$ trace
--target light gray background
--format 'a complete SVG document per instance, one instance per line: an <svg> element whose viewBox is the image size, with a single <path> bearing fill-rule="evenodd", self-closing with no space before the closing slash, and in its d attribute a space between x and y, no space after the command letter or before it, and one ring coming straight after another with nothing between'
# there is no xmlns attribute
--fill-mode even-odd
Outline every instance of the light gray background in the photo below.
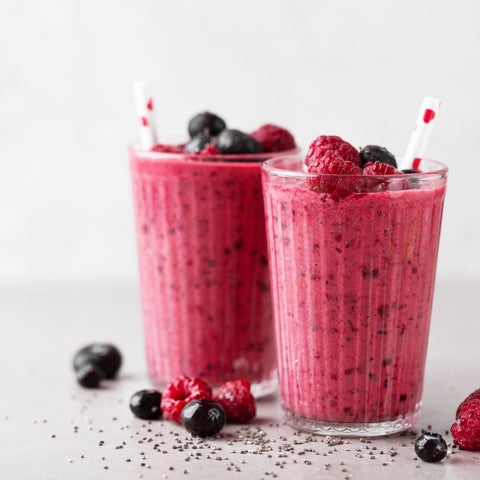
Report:
<svg viewBox="0 0 480 480"><path fill-rule="evenodd" d="M163 132L183 132L190 116L205 107L224 116L230 125L250 130L268 121L290 127L303 148L318 134L338 134L356 145L379 143L400 154L404 151L423 96L438 96L444 101L428 153L451 167L439 265L439 278L474 277L480 272L480 204L478 200L480 105L478 91L480 83L480 3L474 0L430 1L262 1L56 0L32 1L1 0L0 13L0 283L59 283L67 281L135 282L137 277L133 218L126 146L136 135L136 119L130 86L134 79L150 78L155 86L159 128Z"/></svg>

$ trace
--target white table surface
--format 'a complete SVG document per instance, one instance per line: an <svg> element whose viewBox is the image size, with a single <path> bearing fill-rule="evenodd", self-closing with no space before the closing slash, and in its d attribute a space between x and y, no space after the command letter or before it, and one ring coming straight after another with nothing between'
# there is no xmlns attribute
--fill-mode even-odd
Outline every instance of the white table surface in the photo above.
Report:
<svg viewBox="0 0 480 480"><path fill-rule="evenodd" d="M138 293L135 285L111 286L70 285L59 287L22 287L4 286L0 288L0 316L3 332L0 338L0 480L125 479L274 479L433 479L474 479L480 477L480 453L453 450L445 460L434 465L417 460L412 446L416 434L398 435L369 440L345 439L338 445L329 445L324 437L300 433L283 424L278 399L274 398L258 402L258 417L247 426L226 426L222 438L207 441L190 437L183 428L168 421L146 422L133 417L128 406L129 397L136 391L151 385L145 370L142 331ZM437 286L425 382L423 412L416 432L430 425L432 430L444 434L453 422L457 405L466 395L480 386L478 340L480 336L478 296L480 284L475 282L451 283L439 282ZM108 341L118 345L125 358L119 379L94 392L77 386L71 365L72 354L80 347L92 341ZM445 437L451 448L452 439L449 434Z"/></svg>

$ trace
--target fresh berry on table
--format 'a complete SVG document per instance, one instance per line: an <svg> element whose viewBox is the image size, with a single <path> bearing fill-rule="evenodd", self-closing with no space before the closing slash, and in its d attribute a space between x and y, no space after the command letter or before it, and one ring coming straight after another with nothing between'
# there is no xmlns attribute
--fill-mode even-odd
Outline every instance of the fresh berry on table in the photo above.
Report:
<svg viewBox="0 0 480 480"><path fill-rule="evenodd" d="M447 445L441 434L427 432L418 437L415 443L415 452L419 458L426 462L437 462L442 460L447 455Z"/></svg>
<svg viewBox="0 0 480 480"><path fill-rule="evenodd" d="M122 361L122 357L118 348L111 344L103 343L95 343L86 346L76 353L73 360L73 364L75 371L79 370L86 364L92 364L102 371L105 378L110 379L114 378L120 368Z"/></svg>
<svg viewBox="0 0 480 480"><path fill-rule="evenodd" d="M158 390L152 389L145 389L139 391L132 395L130 399L129 405L132 412L136 417L147 420L154 420L159 419L162 415L161 403L162 395Z"/></svg>
<svg viewBox="0 0 480 480"><path fill-rule="evenodd" d="M223 427L226 421L226 415L224 410L220 404L211 400L194 400L187 403L181 411L181 422L189 432L193 435L201 437L209 437L218 433Z"/></svg>
<svg viewBox="0 0 480 480"><path fill-rule="evenodd" d="M250 390L250 382L243 380L236 380L234 381L229 381L217 389L214 393L213 400L221 404L225 411L228 424L229 423L245 423L255 417L256 413L256 409L255 400Z"/></svg>
<svg viewBox="0 0 480 480"><path fill-rule="evenodd" d="M204 381L198 378L191 378L182 375L177 378L168 384L163 392L161 402L161 408L165 417L178 423L181 423L181 413L186 404L194 400L210 400L212 397L212 391L209 385Z"/></svg>

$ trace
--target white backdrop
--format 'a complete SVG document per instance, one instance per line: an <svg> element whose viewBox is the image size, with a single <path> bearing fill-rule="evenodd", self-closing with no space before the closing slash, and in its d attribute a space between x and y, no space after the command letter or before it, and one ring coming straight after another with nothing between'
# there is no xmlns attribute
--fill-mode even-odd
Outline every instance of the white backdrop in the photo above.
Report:
<svg viewBox="0 0 480 480"><path fill-rule="evenodd" d="M319 134L339 134L356 146L375 142L401 154L405 148L423 96L439 96L444 102L430 145L429 155L448 164L451 169L439 263L439 277L474 276L480 273L480 208L476 177L480 177L480 157L477 143L480 131L480 2L473 0L385 1L245 0L239 1L83 0L1 1L0 15L0 282L131 281L137 277L134 228L126 147L136 135L136 120L130 82L149 77L155 85L159 129L170 132L184 132L189 116L205 108L221 114L230 125L249 130L269 121L291 128L302 147Z"/></svg>

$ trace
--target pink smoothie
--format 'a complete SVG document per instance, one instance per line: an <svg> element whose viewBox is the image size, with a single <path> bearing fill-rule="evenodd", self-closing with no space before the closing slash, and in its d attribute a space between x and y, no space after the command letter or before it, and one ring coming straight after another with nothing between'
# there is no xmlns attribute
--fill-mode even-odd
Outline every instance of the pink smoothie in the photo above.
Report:
<svg viewBox="0 0 480 480"><path fill-rule="evenodd" d="M392 191L374 191L337 196L310 190L304 179L270 181L265 174L264 183L272 275L272 287L277 337L278 366L281 394L285 410L291 416L337 423L371 423L389 421L418 413L421 398L446 178L436 182L409 181L396 185Z"/></svg>
<svg viewBox="0 0 480 480"><path fill-rule="evenodd" d="M192 161L188 154L151 154L130 150L130 156L136 218L141 287L148 367L154 380L162 384L181 374L200 377L214 386L233 379L245 379L254 384L273 382L275 367L275 352L260 167L260 162Z"/></svg>

